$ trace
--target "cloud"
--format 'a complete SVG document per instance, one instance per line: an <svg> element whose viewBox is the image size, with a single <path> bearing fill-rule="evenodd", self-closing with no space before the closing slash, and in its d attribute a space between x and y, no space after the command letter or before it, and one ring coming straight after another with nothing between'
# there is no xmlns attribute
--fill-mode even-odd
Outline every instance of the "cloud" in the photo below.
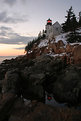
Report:
<svg viewBox="0 0 81 121"><path fill-rule="evenodd" d="M5 37L7 37L11 31L12 34L13 33L12 29L9 27L1 26L0 29L0 36Z"/></svg>
<svg viewBox="0 0 81 121"><path fill-rule="evenodd" d="M27 1L28 0L21 0L21 2L25 4Z"/></svg>
<svg viewBox="0 0 81 121"><path fill-rule="evenodd" d="M25 47L21 47L17 48L13 48L19 50L25 49Z"/></svg>
<svg viewBox="0 0 81 121"><path fill-rule="evenodd" d="M15 4L17 0L4 0L5 3L9 5L10 5L10 6Z"/></svg>
<svg viewBox="0 0 81 121"><path fill-rule="evenodd" d="M1 12L0 13L0 22L5 23L14 23L12 24L16 23L23 22L29 21L28 20L25 15L19 15L19 14L7 15L9 14L5 11Z"/></svg>
<svg viewBox="0 0 81 121"><path fill-rule="evenodd" d="M26 44L33 39L32 38L32 37L18 36L20 37L17 36L13 38L2 38L4 37L0 38L0 43L5 44L20 44L18 45L22 44Z"/></svg>
<svg viewBox="0 0 81 121"><path fill-rule="evenodd" d="M3 30L7 31L5 30L9 31L13 31L12 30L10 27L2 26L1 25L0 30L4 31Z"/></svg>
<svg viewBox="0 0 81 121"><path fill-rule="evenodd" d="M0 26L0 44L18 44L19 45L26 44L30 41L32 41L34 37L32 37L22 36L17 33L16 33L11 29L13 28L7 27L2 26L1 28Z"/></svg>
<svg viewBox="0 0 81 121"><path fill-rule="evenodd" d="M18 1L19 3L22 2L24 6L26 4L27 0L4 0L4 3L10 6L12 6L16 4L17 4Z"/></svg>

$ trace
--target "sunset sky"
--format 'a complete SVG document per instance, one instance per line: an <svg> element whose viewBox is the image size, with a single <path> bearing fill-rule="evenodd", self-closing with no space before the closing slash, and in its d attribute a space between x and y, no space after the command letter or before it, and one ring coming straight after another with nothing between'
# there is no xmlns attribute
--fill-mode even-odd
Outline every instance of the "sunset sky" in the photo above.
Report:
<svg viewBox="0 0 81 121"><path fill-rule="evenodd" d="M26 45L32 38L37 36L39 32L40 31L44 29L45 29L46 20L49 18L51 18L53 22L53 23L57 21L61 24L62 23L65 21L66 10L67 10L72 6L75 13L78 19L79 12L81 11L81 0L0 0L0 56L7 56L12 55L10 56L16 55L20 55L24 54L24 49Z"/></svg>

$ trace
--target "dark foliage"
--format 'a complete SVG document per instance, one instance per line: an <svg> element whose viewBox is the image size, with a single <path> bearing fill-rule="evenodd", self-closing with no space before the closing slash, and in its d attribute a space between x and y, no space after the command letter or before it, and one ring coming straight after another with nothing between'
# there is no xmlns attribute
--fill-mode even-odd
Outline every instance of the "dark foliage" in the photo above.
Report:
<svg viewBox="0 0 81 121"><path fill-rule="evenodd" d="M31 40L25 48L26 53L28 50L32 50L31 49L35 43L38 45L41 39L45 39L46 37L44 29L41 35L41 32L39 33L37 38L35 40L34 38L32 42Z"/></svg>
<svg viewBox="0 0 81 121"><path fill-rule="evenodd" d="M69 10L67 11L67 15L66 17L65 15L66 19L65 23L62 24L63 31L66 32L71 31L75 31L78 26L78 21L77 23L76 17L73 11L72 6L71 6Z"/></svg>
<svg viewBox="0 0 81 121"><path fill-rule="evenodd" d="M77 22L77 20L72 8L72 5L68 11L67 10L67 15L66 17L65 15L66 19L65 23L62 24L63 31L65 32L69 32L70 30L70 34L68 34L67 38L67 42L73 43L76 42L81 42L81 37L80 33L76 32L77 28L80 27L81 23L81 21Z"/></svg>
<svg viewBox="0 0 81 121"><path fill-rule="evenodd" d="M68 37L67 42L73 43L76 42L81 42L81 37L80 33L76 32L72 32L66 37Z"/></svg>
<svg viewBox="0 0 81 121"><path fill-rule="evenodd" d="M38 39L33 39L33 41L30 41L26 47L25 46L25 51L32 50L30 49L34 46L32 45L38 41Z"/></svg>
<svg viewBox="0 0 81 121"><path fill-rule="evenodd" d="M81 27L81 18L79 21L79 27Z"/></svg>

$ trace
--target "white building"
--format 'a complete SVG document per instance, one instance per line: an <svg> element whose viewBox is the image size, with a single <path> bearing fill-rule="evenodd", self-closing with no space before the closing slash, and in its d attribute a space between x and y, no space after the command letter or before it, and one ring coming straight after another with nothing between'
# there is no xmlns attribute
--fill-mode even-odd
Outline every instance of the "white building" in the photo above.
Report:
<svg viewBox="0 0 81 121"><path fill-rule="evenodd" d="M56 21L53 25L52 22L52 20L48 19L47 21L46 28L46 37L50 40L54 38L55 38L55 36L59 35L62 31L61 25L57 22Z"/></svg>

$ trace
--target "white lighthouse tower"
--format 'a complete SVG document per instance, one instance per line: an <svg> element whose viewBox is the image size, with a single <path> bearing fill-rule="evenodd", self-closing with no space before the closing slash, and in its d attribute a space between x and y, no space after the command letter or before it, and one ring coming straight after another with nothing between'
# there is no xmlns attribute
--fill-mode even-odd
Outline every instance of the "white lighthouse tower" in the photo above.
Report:
<svg viewBox="0 0 81 121"><path fill-rule="evenodd" d="M50 18L47 20L46 29L46 37L48 38L50 33L52 32L52 20Z"/></svg>
<svg viewBox="0 0 81 121"><path fill-rule="evenodd" d="M62 31L62 29L61 25L57 22L56 21L53 25L52 22L52 20L50 18L47 20L46 29L46 38L50 40L51 40L55 38L55 36L59 35Z"/></svg>

